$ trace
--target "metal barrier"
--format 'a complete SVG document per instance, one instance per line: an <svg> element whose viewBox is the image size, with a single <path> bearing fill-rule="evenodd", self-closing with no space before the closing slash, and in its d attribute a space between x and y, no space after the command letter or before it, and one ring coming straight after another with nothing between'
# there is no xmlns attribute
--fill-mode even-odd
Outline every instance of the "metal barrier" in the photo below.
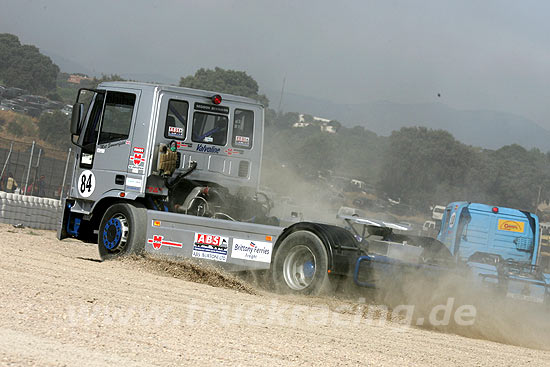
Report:
<svg viewBox="0 0 550 367"><path fill-rule="evenodd" d="M70 165L74 164L74 155L71 148L64 150L60 150L42 147L34 141L31 143L0 138L0 191L7 192L7 181L10 173L16 182L18 187L15 192L24 196L36 196L48 198L62 199L67 193L72 177L68 177Z"/></svg>

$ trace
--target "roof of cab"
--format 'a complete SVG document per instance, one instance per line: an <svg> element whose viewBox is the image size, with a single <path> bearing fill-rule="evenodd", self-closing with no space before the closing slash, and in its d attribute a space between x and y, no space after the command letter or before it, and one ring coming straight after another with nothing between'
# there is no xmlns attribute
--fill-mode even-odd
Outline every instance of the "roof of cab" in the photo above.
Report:
<svg viewBox="0 0 550 367"><path fill-rule="evenodd" d="M493 207L498 207L498 214L502 215L506 215L520 217L526 217L526 212L516 209L504 207L497 206L492 206L484 204L479 203L457 202L453 202L446 207L456 206L454 205L461 206L468 206L469 209L475 210L483 212L492 212ZM537 217L534 213L530 213L532 217Z"/></svg>
<svg viewBox="0 0 550 367"><path fill-rule="evenodd" d="M202 90L176 86L152 83L120 81L113 82L104 82L98 85L98 89L110 87L117 88L124 88L146 90L154 90L171 92L209 98L210 99L213 95L218 94L222 96L222 100L258 105L264 107L261 103L251 98L233 95L225 93Z"/></svg>

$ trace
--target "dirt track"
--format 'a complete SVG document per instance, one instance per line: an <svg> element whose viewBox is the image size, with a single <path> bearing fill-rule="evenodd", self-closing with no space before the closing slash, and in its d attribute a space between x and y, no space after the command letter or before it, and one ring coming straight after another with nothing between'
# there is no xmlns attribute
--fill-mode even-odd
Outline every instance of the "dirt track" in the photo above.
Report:
<svg viewBox="0 0 550 367"><path fill-rule="evenodd" d="M390 322L380 325L350 312L335 312L346 307L346 302L278 296L248 287L233 279L215 276L221 288L175 278L181 271L138 260L99 262L96 247L72 240L56 241L54 232L15 228L0 223L0 365L81 366L122 365L126 366L175 365L393 365L550 365L550 352L513 346L403 326Z"/></svg>

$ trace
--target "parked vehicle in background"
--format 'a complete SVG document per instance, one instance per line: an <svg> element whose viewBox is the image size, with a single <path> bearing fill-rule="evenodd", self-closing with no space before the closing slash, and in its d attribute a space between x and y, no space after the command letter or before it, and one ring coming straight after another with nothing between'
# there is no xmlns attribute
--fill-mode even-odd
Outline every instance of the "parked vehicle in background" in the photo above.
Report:
<svg viewBox="0 0 550 367"><path fill-rule="evenodd" d="M3 93L3 98L10 99L15 98L21 95L27 94L27 91L23 89L19 88L11 87L9 87L5 89Z"/></svg>
<svg viewBox="0 0 550 367"><path fill-rule="evenodd" d="M67 116L72 114L73 106L69 105L65 105L61 110L62 113L66 115L67 115Z"/></svg>
<svg viewBox="0 0 550 367"><path fill-rule="evenodd" d="M441 223L440 221L438 222L432 220L428 220L423 223L422 230L422 234L425 236L431 237L435 237L437 235L438 231L438 224L436 223Z"/></svg>
<svg viewBox="0 0 550 367"><path fill-rule="evenodd" d="M436 205L433 207L432 214L432 219L437 221L441 221L443 217L445 210L446 207L442 205Z"/></svg>

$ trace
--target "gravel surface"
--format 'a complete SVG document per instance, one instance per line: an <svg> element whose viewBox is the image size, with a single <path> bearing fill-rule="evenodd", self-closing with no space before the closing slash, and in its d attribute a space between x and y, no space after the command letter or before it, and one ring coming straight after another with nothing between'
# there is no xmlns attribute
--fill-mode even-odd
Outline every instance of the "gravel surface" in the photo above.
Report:
<svg viewBox="0 0 550 367"><path fill-rule="evenodd" d="M161 265L151 260L133 259L100 263L96 247L73 240L57 241L54 232L15 228L0 223L0 365L89 366L257 365L263 366L346 365L466 365L485 366L550 365L550 352L406 326L396 320L383 322L373 313L366 313L364 306L348 300L279 296L251 286L233 277L187 267L182 270L178 265ZM205 281L213 275L215 282Z"/></svg>

